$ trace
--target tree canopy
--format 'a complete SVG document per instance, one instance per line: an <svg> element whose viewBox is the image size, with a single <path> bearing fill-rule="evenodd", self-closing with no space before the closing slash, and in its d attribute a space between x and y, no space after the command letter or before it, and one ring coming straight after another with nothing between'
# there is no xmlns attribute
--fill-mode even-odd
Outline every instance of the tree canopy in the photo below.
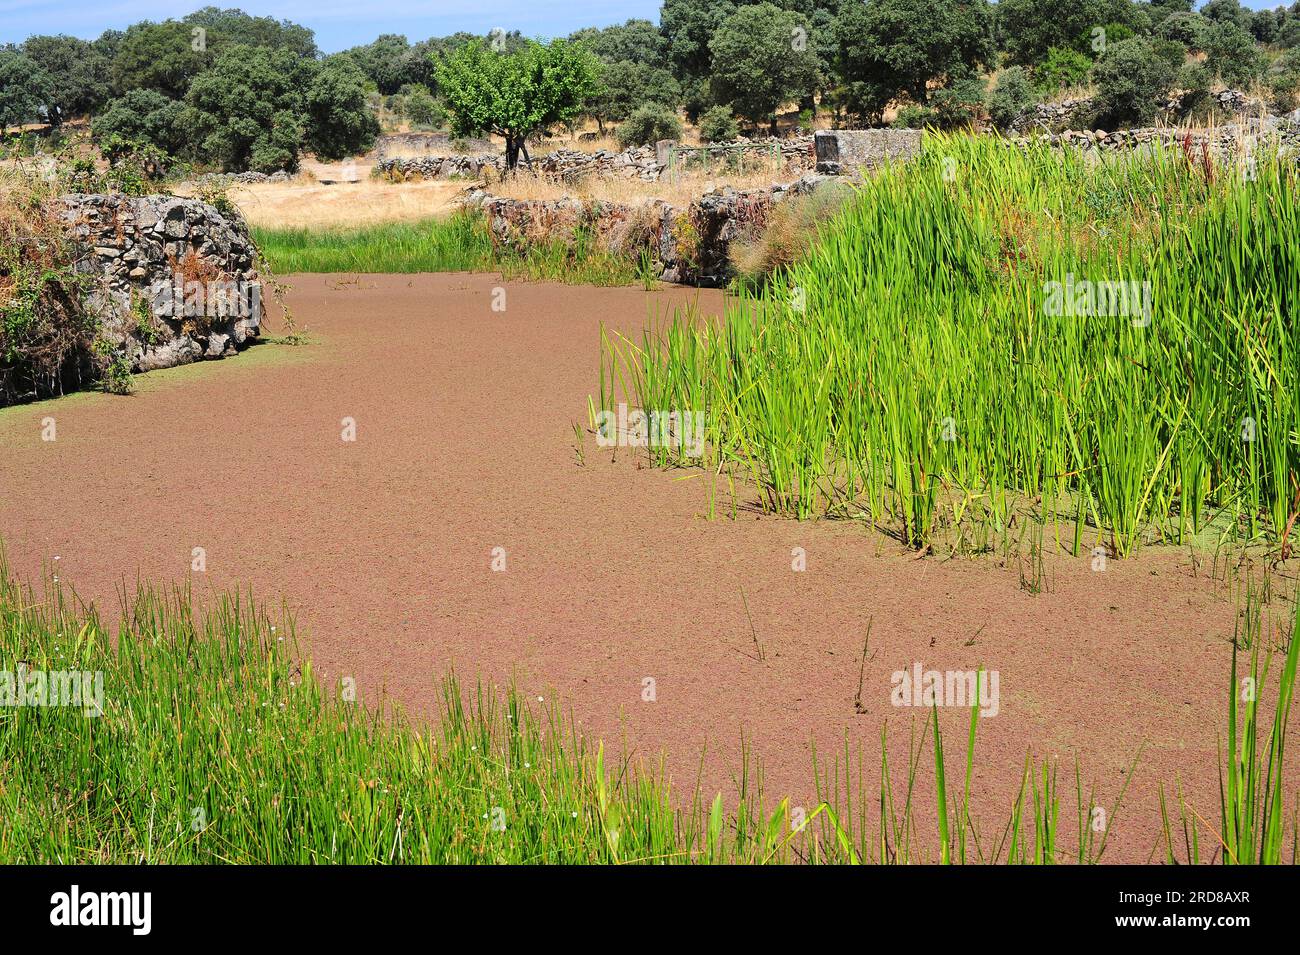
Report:
<svg viewBox="0 0 1300 955"><path fill-rule="evenodd" d="M585 45L556 39L545 45L531 40L514 52L497 52L478 39L457 50L439 64L437 75L439 87L446 100L455 134L472 135L487 131L505 138L507 167L514 170L527 137L556 124L570 122L582 113L597 90L599 67L595 56Z"/></svg>

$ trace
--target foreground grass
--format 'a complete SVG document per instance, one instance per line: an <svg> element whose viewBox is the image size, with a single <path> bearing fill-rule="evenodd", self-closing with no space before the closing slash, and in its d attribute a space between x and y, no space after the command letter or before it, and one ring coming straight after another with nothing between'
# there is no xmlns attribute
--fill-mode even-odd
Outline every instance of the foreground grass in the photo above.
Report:
<svg viewBox="0 0 1300 955"><path fill-rule="evenodd" d="M530 247L526 254L500 247L493 242L484 217L465 210L444 218L412 223L397 222L354 229L253 228L253 237L266 260L276 274L357 272L368 273L402 273L472 271L500 272L508 279L542 280L603 286L628 285L645 279L641 264L612 254L577 236L572 244L561 240Z"/></svg>
<svg viewBox="0 0 1300 955"><path fill-rule="evenodd" d="M1296 316L1300 303L1300 175L1293 161L1260 151L1242 168L1221 167L1178 149L1128 153L1098 161L1042 144L1015 148L992 137L930 137L916 161L888 169L865 184L801 259L763 289L742 296L717 323L682 314L637 342L608 341L600 402L605 409L624 398L645 409L703 412L711 464L748 473L769 510L804 518L826 514L859 516L920 549L954 529L961 547L985 549L1026 509L1053 526L1077 555L1094 529L1113 553L1128 554L1143 541L1232 540L1290 551L1300 507L1300 369ZM656 463L692 463L672 448L651 448Z"/></svg>
<svg viewBox="0 0 1300 955"><path fill-rule="evenodd" d="M879 793L864 799L866 763L849 755L813 765L819 803L807 811L764 798L761 772L744 760L737 776L740 799L672 798L663 774L613 759L575 733L554 704L536 708L514 691L466 690L451 676L444 682L442 717L432 730L351 702L346 687L324 688L295 647L292 620L272 618L247 598L229 597L199 615L185 592L141 590L127 602L113 640L99 616L51 583L42 595L15 583L0 560L0 674L82 671L101 674L103 697L83 696L78 706L15 705L12 681L0 713L0 863L262 863L995 862L1038 863L1100 861L1108 836L1093 829L1095 803L1075 773L1076 835L1063 824L1055 764L1025 763L1019 794L1006 818L986 829L977 823L972 797L978 703L972 709L961 774L950 779L936 712L913 741L901 771L892 770L882 734ZM1282 769L1297 642L1292 639L1283 666L1273 732L1265 733L1256 701L1229 732L1221 824L1209 826L1180 800L1166 834L1169 861L1277 862L1288 851ZM936 795L924 813L916 780L928 761ZM1259 631L1253 633L1252 672L1262 690ZM1106 811L1113 827L1119 800Z"/></svg>

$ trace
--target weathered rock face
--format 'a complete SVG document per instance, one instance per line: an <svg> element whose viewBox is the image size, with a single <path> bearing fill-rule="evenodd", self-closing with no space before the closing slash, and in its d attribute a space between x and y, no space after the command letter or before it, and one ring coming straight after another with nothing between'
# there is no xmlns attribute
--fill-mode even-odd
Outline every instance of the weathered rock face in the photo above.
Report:
<svg viewBox="0 0 1300 955"><path fill-rule="evenodd" d="M789 197L812 192L831 177L809 174L793 183L776 185L769 189L740 191L727 187L706 194L683 209L658 200L641 206L576 200L529 200L495 197L476 189L465 202L485 212L494 241L520 250L531 244L572 236L579 225L604 248L635 258L648 251L656 274L664 281L709 287L725 285L734 276L728 253L733 240L762 231L773 206Z"/></svg>
<svg viewBox="0 0 1300 955"><path fill-rule="evenodd" d="M167 196L65 195L63 217L82 252L77 270L91 275L95 288L85 305L104 327L103 337L134 371L144 371L232 355L258 333L261 319L261 284L256 273L255 252L246 225L236 212L229 216L200 201Z"/></svg>

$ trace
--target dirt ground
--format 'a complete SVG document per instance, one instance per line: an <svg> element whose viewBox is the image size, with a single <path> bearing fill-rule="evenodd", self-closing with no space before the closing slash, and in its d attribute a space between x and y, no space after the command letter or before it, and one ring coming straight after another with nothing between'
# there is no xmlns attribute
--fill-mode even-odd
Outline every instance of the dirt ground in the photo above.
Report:
<svg viewBox="0 0 1300 955"><path fill-rule="evenodd" d="M891 673L909 668L998 670L998 715L980 720L972 806L990 839L1001 831L1027 754L1059 760L1063 838L1074 840L1074 764L1109 806L1140 746L1144 750L1124 805L1109 821L1108 861L1145 861L1157 842L1157 785L1182 786L1201 815L1217 819L1216 739L1222 730L1236 597L1191 567L1186 553L1155 549L1095 573L1086 558L1049 560L1050 590L1035 597L1021 588L1018 570L995 559L918 559L891 540L849 522L797 522L760 516L743 506L733 521L723 495L711 520L705 478L643 468L626 449L614 460L588 436L580 465L573 430L597 388L600 324L635 333L651 315L696 299L705 313L721 308L721 293L509 284L504 312L493 311L493 275L294 277L290 303L312 339L307 346L261 345L237 358L144 377L135 397L87 395L0 411L0 533L18 573L31 578L52 567L83 596L111 603L119 583L183 581L195 546L206 549L208 571L192 576L200 594L243 584L296 612L304 641L327 680L352 675L370 700L380 687L419 716L433 713L439 681L450 666L467 680L516 681L530 697L559 695L584 730L652 762L663 752L677 791L693 786L705 746L705 786L726 791L744 738L763 764L767 792L813 806L811 744L823 759L846 745L865 754L868 797L875 785L881 728L888 722L892 764L901 775L910 731L923 729L925 710L890 706ZM968 710L942 710L951 774L959 779ZM40 440L46 416L57 421L57 441ZM792 571L793 548L805 549L806 571ZM355 420L356 441L341 440L345 417ZM505 571L493 571L494 548L505 548ZM656 700L643 701L644 679L653 677Z"/></svg>

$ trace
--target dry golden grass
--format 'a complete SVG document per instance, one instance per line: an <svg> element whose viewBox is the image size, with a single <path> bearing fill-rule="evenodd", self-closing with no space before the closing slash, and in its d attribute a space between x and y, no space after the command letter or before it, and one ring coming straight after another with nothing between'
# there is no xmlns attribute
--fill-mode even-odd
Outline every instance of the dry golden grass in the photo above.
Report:
<svg viewBox="0 0 1300 955"><path fill-rule="evenodd" d="M464 181L430 181L396 184L366 178L357 182L322 185L307 179L297 179L286 183L264 183L232 188L228 194L251 225L259 227L316 227L363 226L387 222L414 221L448 213L453 207L454 199L467 187Z"/></svg>

